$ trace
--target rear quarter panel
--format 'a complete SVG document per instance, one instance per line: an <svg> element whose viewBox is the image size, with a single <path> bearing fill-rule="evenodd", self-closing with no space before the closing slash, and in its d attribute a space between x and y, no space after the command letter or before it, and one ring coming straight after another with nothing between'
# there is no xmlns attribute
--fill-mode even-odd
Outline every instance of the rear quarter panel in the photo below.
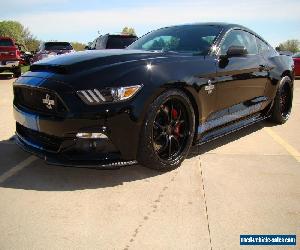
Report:
<svg viewBox="0 0 300 250"><path fill-rule="evenodd" d="M294 63L291 57L283 55L275 55L268 58L268 67L270 68L267 85L266 86L265 95L271 99L271 101L275 97L278 85L280 81L283 76L287 75L291 77L292 81L294 80Z"/></svg>

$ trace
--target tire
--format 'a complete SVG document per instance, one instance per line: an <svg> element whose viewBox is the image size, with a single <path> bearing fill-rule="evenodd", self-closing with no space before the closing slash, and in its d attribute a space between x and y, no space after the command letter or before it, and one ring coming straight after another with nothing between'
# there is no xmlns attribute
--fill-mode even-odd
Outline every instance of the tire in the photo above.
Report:
<svg viewBox="0 0 300 250"><path fill-rule="evenodd" d="M140 164L146 167L162 171L166 171L174 169L178 167L186 157L192 144L195 130L195 117L192 105L185 93L179 90L172 89L165 92L155 99L150 106L142 128L137 159Z"/></svg>
<svg viewBox="0 0 300 250"><path fill-rule="evenodd" d="M279 124L283 124L289 119L292 107L293 91L292 81L290 77L286 76L284 76L281 80L278 87L272 108L270 120L275 123Z"/></svg>
<svg viewBox="0 0 300 250"><path fill-rule="evenodd" d="M21 76L21 67L16 67L18 68L13 69L13 73L15 78L17 78Z"/></svg>

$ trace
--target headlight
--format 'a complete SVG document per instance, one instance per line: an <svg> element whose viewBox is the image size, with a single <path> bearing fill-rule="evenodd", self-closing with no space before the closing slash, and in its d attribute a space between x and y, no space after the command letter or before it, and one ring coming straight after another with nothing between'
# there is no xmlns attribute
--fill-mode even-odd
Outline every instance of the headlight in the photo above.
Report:
<svg viewBox="0 0 300 250"><path fill-rule="evenodd" d="M117 102L127 100L131 98L141 89L142 85L136 85L132 86L122 87L113 88L97 89L93 89L83 90L77 91L78 96L87 104L90 105L97 105L103 103L113 102Z"/></svg>

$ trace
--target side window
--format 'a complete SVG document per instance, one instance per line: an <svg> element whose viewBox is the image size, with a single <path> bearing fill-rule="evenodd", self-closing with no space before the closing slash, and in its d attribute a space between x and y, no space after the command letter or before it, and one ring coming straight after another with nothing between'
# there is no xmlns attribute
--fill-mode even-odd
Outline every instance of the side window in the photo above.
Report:
<svg viewBox="0 0 300 250"><path fill-rule="evenodd" d="M240 30L234 30L227 34L221 45L221 49L220 50L221 55L225 55L228 49L232 46L244 46L247 50L249 55L250 54L258 54L258 51L255 36L247 32Z"/></svg>
<svg viewBox="0 0 300 250"><path fill-rule="evenodd" d="M250 33L244 31L242 32L244 35L246 46L246 48L249 54L258 54L258 50L256 41L256 37Z"/></svg>
<svg viewBox="0 0 300 250"><path fill-rule="evenodd" d="M260 39L256 37L256 39L258 47L259 53L262 54L268 53L270 50L269 46L263 41Z"/></svg>

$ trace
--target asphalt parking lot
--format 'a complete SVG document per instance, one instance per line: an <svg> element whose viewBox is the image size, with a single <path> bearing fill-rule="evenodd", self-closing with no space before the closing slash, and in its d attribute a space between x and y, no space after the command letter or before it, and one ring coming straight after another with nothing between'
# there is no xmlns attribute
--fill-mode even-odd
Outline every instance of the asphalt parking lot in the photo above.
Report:
<svg viewBox="0 0 300 250"><path fill-rule="evenodd" d="M12 113L12 84L14 80L2 75L0 82L0 249L229 249L250 249L239 245L239 234L296 234L299 249L300 220L300 80L296 80L292 116L286 124L279 127L267 122L260 123L200 147L194 147L189 157L179 169L163 174L137 165L111 171L105 170L68 168L47 165L43 161L20 150L11 139L14 133L14 121ZM271 247L267 249L288 249L284 247Z"/></svg>

